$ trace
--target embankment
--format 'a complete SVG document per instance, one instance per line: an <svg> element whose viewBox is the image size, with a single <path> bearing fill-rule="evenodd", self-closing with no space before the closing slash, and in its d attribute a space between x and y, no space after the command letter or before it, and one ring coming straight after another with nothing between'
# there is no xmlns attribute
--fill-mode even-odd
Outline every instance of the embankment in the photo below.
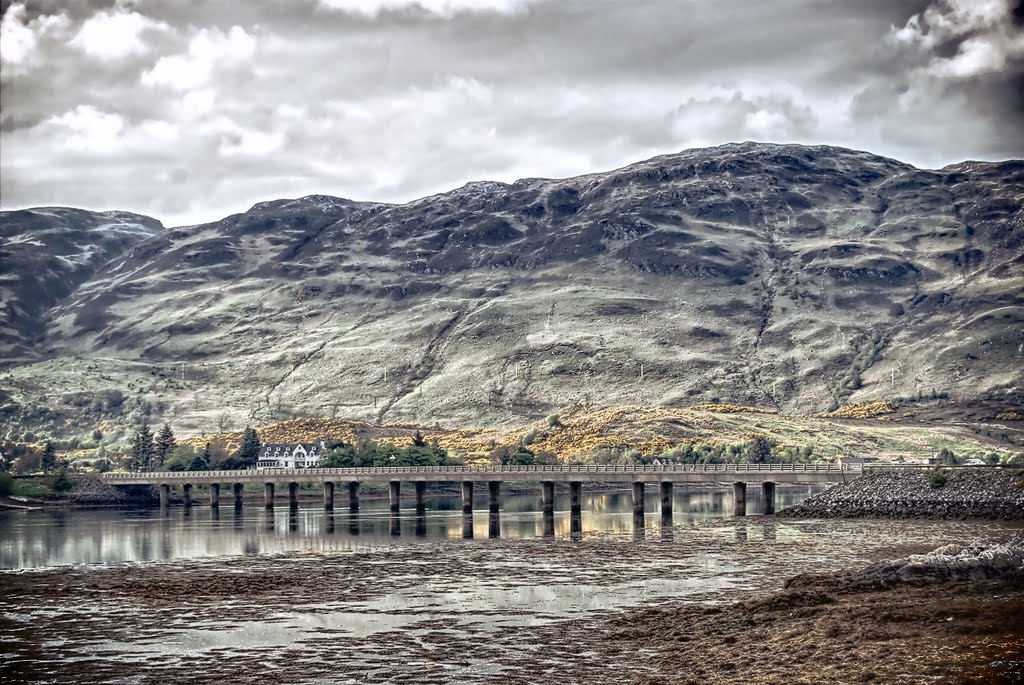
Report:
<svg viewBox="0 0 1024 685"><path fill-rule="evenodd" d="M943 468L936 470L898 470L873 473L833 487L777 514L781 517L800 518L859 518L863 517L898 518L1024 520L1024 469L976 467L972 468Z"/></svg>

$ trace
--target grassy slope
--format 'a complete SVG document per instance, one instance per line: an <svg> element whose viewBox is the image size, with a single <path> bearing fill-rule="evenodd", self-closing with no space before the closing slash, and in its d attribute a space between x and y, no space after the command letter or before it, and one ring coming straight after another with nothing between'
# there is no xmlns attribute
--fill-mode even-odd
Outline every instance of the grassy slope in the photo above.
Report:
<svg viewBox="0 0 1024 685"><path fill-rule="evenodd" d="M270 442L315 441L328 437L352 441L363 438L407 444L416 430L454 453L464 455L483 454L500 445L514 446L530 432L534 434L530 450L555 452L562 460L585 459L598 448L635 449L645 454L658 454L679 444L741 444L751 432L764 435L785 447L813 447L815 458L831 459L839 453L917 461L926 459L945 446L960 456L982 456L992 451L1006 455L1018 450L1000 437L1005 432L1024 438L1024 426L1018 421L979 423L953 423L936 413L931 416L906 418L899 412L866 419L786 416L753 408L703 404L689 408L669 408L644 406L590 407L576 405L558 413L562 427L551 427L545 420L508 429L456 428L410 424L396 424L380 426L344 419L297 419L258 427L262 439ZM196 445L209 441L229 449L238 443L241 433L227 433L185 439Z"/></svg>

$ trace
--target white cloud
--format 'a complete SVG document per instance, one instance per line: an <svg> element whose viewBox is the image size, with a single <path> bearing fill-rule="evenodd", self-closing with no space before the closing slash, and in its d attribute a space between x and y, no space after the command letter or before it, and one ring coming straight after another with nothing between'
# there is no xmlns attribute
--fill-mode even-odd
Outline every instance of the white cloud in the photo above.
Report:
<svg viewBox="0 0 1024 685"><path fill-rule="evenodd" d="M165 23L154 21L135 12L115 10L97 13L84 22L70 44L88 54L104 60L112 60L135 54L141 54L147 51L147 47L143 40L144 34L150 31L163 31L171 29Z"/></svg>
<svg viewBox="0 0 1024 685"><path fill-rule="evenodd" d="M472 12L493 12L508 14L520 11L537 0L319 0L321 6L327 9L371 17L378 16L381 12L406 9L416 9L440 16L449 18L459 13Z"/></svg>
<svg viewBox="0 0 1024 685"><path fill-rule="evenodd" d="M752 94L737 91L710 97L689 97L669 116L673 137L686 147L717 144L731 140L752 140L783 142L812 139L817 127L817 119L812 108L783 94Z"/></svg>
<svg viewBox="0 0 1024 685"><path fill-rule="evenodd" d="M965 79L1001 71L1011 60L1024 57L1024 33L1015 27L1011 17L1012 10L1009 0L938 0L921 13L912 16L902 28L891 28L888 38L892 42L930 56L927 66L917 72L919 76L943 79ZM953 56L935 55L930 53L947 42L961 40Z"/></svg>
<svg viewBox="0 0 1024 685"><path fill-rule="evenodd" d="M239 26L233 26L226 34L219 29L200 29L192 38L185 54L167 56L160 58L152 69L143 73L141 79L143 85L154 87L162 86L181 92L197 89L210 83L216 68L236 68L245 64L255 55L257 41Z"/></svg>
<svg viewBox="0 0 1024 685"><path fill-rule="evenodd" d="M224 138L218 148L218 154L223 157L234 157L239 156L262 157L281 149L286 141L283 132L267 132L255 130L239 129L238 131Z"/></svg>
<svg viewBox="0 0 1024 685"><path fill-rule="evenodd" d="M11 5L3 15L0 25L0 62L5 76L24 73L32 66L40 62L39 46L42 41L59 36L65 32L70 24L69 20L64 14L45 15L29 20L25 4L15 4Z"/></svg>
<svg viewBox="0 0 1024 685"><path fill-rule="evenodd" d="M124 120L120 115L101 111L89 105L81 105L73 110L51 118L48 123L53 124L58 133L63 130L63 144L67 149L78 152L109 152L118 146L119 137L124 127Z"/></svg>
<svg viewBox="0 0 1024 685"><path fill-rule="evenodd" d="M901 29L893 27L889 38L897 43L930 50L951 39L958 38L979 30L994 30L1004 23L1011 10L1009 0L938 0L921 13L913 15Z"/></svg>

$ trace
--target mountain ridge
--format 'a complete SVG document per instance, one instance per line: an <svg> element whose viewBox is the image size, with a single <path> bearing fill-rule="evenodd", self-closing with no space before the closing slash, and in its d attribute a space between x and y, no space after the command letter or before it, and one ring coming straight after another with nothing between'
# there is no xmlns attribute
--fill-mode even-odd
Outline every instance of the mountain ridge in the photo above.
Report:
<svg viewBox="0 0 1024 685"><path fill-rule="evenodd" d="M63 406L85 392L125 392L139 403L121 412L129 423L148 411L199 430L212 430L215 417L227 412L235 422L339 414L366 420L454 421L500 425L531 419L572 403L680 405L720 401L807 413L853 402L946 395L958 403L990 398L1013 406L1022 402L1020 341L1024 325L1024 161L964 162L929 171L862 151L748 142L659 156L611 171L561 179L522 179L511 184L483 181L398 205L316 195L263 202L212 223L165 228L128 245L46 310L44 330L13 354L5 349L7 371L0 388L14 408L4 415L9 432L46 401ZM69 409L51 423L96 422L110 416ZM11 234L9 211L0 220Z"/></svg>

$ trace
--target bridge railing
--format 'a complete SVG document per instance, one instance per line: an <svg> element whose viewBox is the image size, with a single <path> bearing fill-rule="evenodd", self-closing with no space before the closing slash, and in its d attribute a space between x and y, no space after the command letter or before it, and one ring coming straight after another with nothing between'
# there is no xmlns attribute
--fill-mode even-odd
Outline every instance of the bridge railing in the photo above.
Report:
<svg viewBox="0 0 1024 685"><path fill-rule="evenodd" d="M864 467L858 464L676 464L654 465L604 465L582 464L469 466L444 466L368 467L251 469L204 471L179 471L157 472L113 473L103 474L103 480L117 481L159 478L169 480L201 479L206 480L261 476L278 477L290 475L327 476L395 474L400 475L435 474L536 474L611 473L634 474L669 473L725 473L778 472L795 473L842 472L861 472Z"/></svg>

